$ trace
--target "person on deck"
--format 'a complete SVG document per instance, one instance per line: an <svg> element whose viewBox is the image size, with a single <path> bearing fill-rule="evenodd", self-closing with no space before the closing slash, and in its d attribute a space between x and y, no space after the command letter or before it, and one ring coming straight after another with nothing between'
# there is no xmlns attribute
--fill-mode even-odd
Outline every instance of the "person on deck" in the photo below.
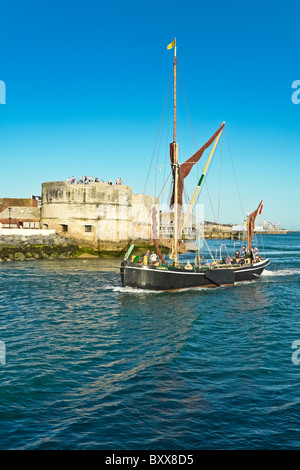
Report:
<svg viewBox="0 0 300 470"><path fill-rule="evenodd" d="M188 270L192 270L193 268L190 262L188 260L186 264L184 267L184 269Z"/></svg>
<svg viewBox="0 0 300 470"><path fill-rule="evenodd" d="M231 259L229 255L229 253L226 258L226 264L231 264Z"/></svg>
<svg viewBox="0 0 300 470"><path fill-rule="evenodd" d="M152 262L156 262L157 261L157 257L155 253L153 251L150 256L149 260L152 264Z"/></svg>

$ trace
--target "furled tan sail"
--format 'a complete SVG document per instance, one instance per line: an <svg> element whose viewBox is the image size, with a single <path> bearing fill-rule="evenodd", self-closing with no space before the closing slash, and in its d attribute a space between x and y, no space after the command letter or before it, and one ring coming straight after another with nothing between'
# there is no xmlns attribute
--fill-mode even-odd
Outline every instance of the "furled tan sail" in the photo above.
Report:
<svg viewBox="0 0 300 470"><path fill-rule="evenodd" d="M257 209L248 216L247 224L248 234L248 251L249 253L251 249L251 245L253 237L255 226L255 222L258 215L259 214L261 214L262 209L263 205L263 201L261 201Z"/></svg>

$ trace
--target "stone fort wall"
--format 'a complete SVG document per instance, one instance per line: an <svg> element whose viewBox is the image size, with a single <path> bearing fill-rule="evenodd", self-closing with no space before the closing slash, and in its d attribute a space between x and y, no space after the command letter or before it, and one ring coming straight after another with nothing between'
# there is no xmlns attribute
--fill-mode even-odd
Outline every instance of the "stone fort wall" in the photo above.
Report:
<svg viewBox="0 0 300 470"><path fill-rule="evenodd" d="M80 245L89 247L101 251L121 251L125 249L130 241L137 239L148 241L151 239L151 210L152 204L156 204L158 200L152 196L132 194L132 189L125 185L110 185L106 183L71 184L70 182L48 182L42 184L41 228L54 229L59 234L75 241Z"/></svg>

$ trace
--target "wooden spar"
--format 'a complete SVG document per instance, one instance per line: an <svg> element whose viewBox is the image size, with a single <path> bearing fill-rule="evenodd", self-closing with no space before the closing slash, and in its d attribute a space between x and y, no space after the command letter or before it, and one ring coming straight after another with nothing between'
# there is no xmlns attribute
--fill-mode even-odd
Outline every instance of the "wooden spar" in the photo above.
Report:
<svg viewBox="0 0 300 470"><path fill-rule="evenodd" d="M247 218L247 251L250 252L251 246L251 244L249 242L250 237L249 224L250 217L248 213Z"/></svg>
<svg viewBox="0 0 300 470"><path fill-rule="evenodd" d="M176 140L176 111L177 91L177 72L176 68L177 62L177 55L176 38L173 40L175 41L174 52L173 72L174 80L174 85L173 104L173 141L175 144Z"/></svg>
<svg viewBox="0 0 300 470"><path fill-rule="evenodd" d="M174 84L173 91L174 89L173 98L173 165L175 165L174 179L175 177L174 186L175 191L174 194L174 217L173 250L174 262L175 266L178 265L178 203L178 146L176 143L176 116L177 94L177 75L176 71L177 61L177 56L176 37L174 40L174 59L173 66Z"/></svg>
<svg viewBox="0 0 300 470"><path fill-rule="evenodd" d="M220 137L223 129L222 129L215 141L204 169L198 183L188 210L185 217L181 230L183 231L184 228L193 205L196 199L197 194L204 178L206 172L209 164L214 153ZM225 124L225 122L222 123Z"/></svg>

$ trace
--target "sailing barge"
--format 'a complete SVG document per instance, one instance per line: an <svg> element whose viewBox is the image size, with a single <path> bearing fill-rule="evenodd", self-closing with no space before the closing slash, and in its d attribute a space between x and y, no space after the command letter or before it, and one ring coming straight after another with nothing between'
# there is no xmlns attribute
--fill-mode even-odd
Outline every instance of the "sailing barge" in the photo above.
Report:
<svg viewBox="0 0 300 470"><path fill-rule="evenodd" d="M133 244L126 254L120 268L121 274L122 286L150 290L168 291L189 288L231 286L237 282L256 280L270 263L269 259L263 259L254 253L251 246L257 216L261 213L263 202L262 200L257 209L247 217L247 255L227 262L214 260L210 265L201 265L199 255L196 264L187 263L184 267L179 264L179 247L183 230L200 188L222 132L225 125L224 121L220 127L206 143L191 157L182 164L178 163L178 144L176 140L176 90L177 86L176 79L177 56L176 51L176 38L172 43L168 45L168 49L174 48L173 75L173 141L170 145L170 160L172 175L172 193L170 206L174 211L174 235L172 239L172 250L168 263L163 256L158 245L158 238L156 234L154 240L159 261L151 263L145 255L142 260L133 256L129 259L134 246ZM198 162L206 149L213 144L213 146L206 164L200 178L187 213L181 223L182 209L182 200L184 180L190 172L194 164ZM152 221L155 226L155 213Z"/></svg>

